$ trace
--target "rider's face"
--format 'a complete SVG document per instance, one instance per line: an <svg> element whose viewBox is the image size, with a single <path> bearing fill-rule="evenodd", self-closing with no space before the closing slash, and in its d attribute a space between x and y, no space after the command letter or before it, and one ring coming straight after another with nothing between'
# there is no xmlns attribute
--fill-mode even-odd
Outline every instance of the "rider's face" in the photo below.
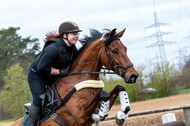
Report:
<svg viewBox="0 0 190 126"><path fill-rule="evenodd" d="M79 32L74 32L72 33L68 33L68 39L72 44L76 44L79 37Z"/></svg>

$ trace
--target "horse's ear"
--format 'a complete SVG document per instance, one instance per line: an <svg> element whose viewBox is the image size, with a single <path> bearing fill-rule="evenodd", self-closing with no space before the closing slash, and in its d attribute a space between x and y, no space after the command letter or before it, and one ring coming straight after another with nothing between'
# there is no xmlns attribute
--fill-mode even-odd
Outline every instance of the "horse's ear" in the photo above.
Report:
<svg viewBox="0 0 190 126"><path fill-rule="evenodd" d="M123 30L118 33L118 37L122 37L122 36L125 31L125 29Z"/></svg>
<svg viewBox="0 0 190 126"><path fill-rule="evenodd" d="M114 28L110 33L110 37L114 36L116 31L116 28Z"/></svg>

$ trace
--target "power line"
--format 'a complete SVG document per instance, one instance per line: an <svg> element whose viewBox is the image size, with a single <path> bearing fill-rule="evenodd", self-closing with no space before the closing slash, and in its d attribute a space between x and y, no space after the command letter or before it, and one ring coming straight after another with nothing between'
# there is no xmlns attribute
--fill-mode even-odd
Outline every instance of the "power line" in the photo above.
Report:
<svg viewBox="0 0 190 126"><path fill-rule="evenodd" d="M137 21L139 32L143 32L141 30L143 25L143 21L141 19L140 15L139 6L138 8L136 3L138 3L134 1L136 0L133 0L133 5L135 10L135 14L137 19ZM140 3L140 2L141 1L137 2Z"/></svg>

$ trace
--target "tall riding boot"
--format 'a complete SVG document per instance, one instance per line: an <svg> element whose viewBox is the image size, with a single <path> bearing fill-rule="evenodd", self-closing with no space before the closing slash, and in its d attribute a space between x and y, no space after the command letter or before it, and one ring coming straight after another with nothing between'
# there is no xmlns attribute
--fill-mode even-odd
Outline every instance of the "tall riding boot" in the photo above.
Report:
<svg viewBox="0 0 190 126"><path fill-rule="evenodd" d="M41 113L41 108L36 106L32 103L30 109L29 108L28 121L28 126L39 126L40 117Z"/></svg>

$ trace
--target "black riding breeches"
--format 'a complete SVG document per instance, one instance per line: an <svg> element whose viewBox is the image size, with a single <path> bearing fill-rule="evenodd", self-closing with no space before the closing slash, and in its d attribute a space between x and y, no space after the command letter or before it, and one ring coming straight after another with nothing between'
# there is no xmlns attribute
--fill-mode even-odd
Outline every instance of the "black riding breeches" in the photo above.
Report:
<svg viewBox="0 0 190 126"><path fill-rule="evenodd" d="M31 63L31 67L29 68L28 75L28 82L30 87L31 93L32 91L33 100L33 104L38 107L39 107L43 106L41 104L43 103L41 103L42 101L40 97L39 97L40 95L45 93L45 85L43 80L36 72L36 70L33 63L32 65Z"/></svg>

